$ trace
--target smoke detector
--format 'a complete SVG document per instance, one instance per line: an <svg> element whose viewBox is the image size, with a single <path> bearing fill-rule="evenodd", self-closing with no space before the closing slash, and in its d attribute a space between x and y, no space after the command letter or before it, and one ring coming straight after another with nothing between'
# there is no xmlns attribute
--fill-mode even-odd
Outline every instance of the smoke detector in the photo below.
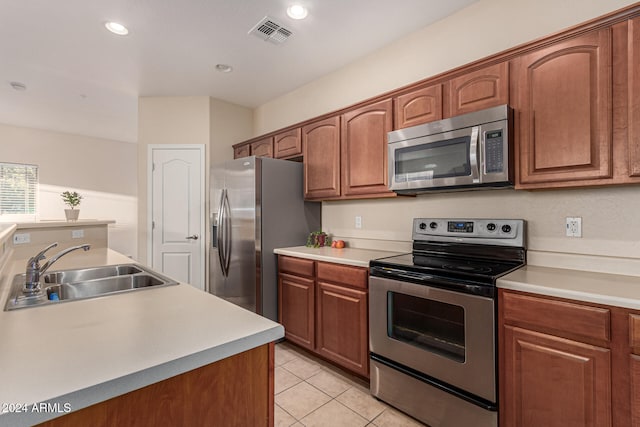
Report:
<svg viewBox="0 0 640 427"><path fill-rule="evenodd" d="M266 16L261 20L247 33L253 35L265 41L275 44L281 44L289 38L293 33L279 24L272 18L268 16Z"/></svg>

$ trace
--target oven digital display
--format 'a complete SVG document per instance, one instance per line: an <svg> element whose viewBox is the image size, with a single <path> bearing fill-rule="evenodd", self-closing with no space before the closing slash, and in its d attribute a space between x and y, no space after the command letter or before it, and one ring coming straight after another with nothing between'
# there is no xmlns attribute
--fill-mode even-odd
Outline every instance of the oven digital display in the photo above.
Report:
<svg viewBox="0 0 640 427"><path fill-rule="evenodd" d="M474 223L470 221L464 222L448 221L448 231L450 232L473 233Z"/></svg>

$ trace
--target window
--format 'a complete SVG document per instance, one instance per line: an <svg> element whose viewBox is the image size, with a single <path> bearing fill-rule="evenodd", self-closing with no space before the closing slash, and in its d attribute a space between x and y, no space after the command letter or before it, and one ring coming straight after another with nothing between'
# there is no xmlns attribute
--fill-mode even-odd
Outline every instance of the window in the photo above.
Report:
<svg viewBox="0 0 640 427"><path fill-rule="evenodd" d="M33 165L10 163L0 163L0 216L10 216L15 219L18 216L28 216L35 217L37 210L38 166Z"/></svg>

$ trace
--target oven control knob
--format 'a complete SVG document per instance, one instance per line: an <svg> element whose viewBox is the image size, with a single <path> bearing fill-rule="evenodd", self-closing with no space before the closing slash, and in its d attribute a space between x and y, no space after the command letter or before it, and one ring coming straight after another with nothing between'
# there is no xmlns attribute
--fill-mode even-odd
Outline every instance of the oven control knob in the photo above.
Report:
<svg viewBox="0 0 640 427"><path fill-rule="evenodd" d="M429 229L435 230L438 226L439 225L435 222L431 222L429 226L431 228Z"/></svg>
<svg viewBox="0 0 640 427"><path fill-rule="evenodd" d="M422 230L425 230L426 228L426 223L423 222L419 224L419 228Z"/></svg>
<svg viewBox="0 0 640 427"><path fill-rule="evenodd" d="M495 223L488 223L486 227L488 231L495 231L496 227Z"/></svg>
<svg viewBox="0 0 640 427"><path fill-rule="evenodd" d="M501 229L502 229L502 232L506 233L510 233L512 228L511 227L510 225L506 224L504 225L503 225Z"/></svg>

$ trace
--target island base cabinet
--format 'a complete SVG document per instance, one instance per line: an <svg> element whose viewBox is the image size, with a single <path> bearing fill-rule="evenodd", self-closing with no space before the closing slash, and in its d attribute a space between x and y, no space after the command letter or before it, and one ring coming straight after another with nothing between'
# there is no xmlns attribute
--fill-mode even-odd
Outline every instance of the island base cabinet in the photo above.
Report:
<svg viewBox="0 0 640 427"><path fill-rule="evenodd" d="M550 335L510 326L504 326L504 385L503 396L507 396L502 403L501 426L533 427L558 427L611 426L611 363L610 350Z"/></svg>
<svg viewBox="0 0 640 427"><path fill-rule="evenodd" d="M274 359L274 344L270 343L131 392L68 414L38 425L42 427L74 427L81 426L104 427L138 426L142 427L209 426L274 426L273 407L274 383L273 379Z"/></svg>
<svg viewBox="0 0 640 427"><path fill-rule="evenodd" d="M369 359L368 351L367 310L367 292L334 285L328 283L318 282L317 305L318 330L317 337L317 352L326 358L334 361L365 377L369 375L368 365Z"/></svg>

